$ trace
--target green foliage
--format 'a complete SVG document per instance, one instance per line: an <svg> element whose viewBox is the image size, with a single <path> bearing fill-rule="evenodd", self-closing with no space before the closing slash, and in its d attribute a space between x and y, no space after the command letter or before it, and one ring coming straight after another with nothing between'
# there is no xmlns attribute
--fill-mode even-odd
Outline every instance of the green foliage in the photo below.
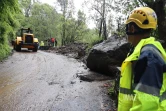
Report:
<svg viewBox="0 0 166 111"><path fill-rule="evenodd" d="M159 35L158 28L156 30L152 30L151 35L152 36L158 39L159 39Z"/></svg>
<svg viewBox="0 0 166 111"><path fill-rule="evenodd" d="M36 37L40 40L38 41L43 41L49 38L54 37L59 41L60 35L60 24L60 19L61 15L57 13L55 9L51 6L47 4L43 4L39 2L36 2L32 4L29 0L20 2L20 6L22 6L22 7L22 12L25 12L23 16L20 13L20 15L17 19L20 21L21 25L20 29L22 27L26 28L30 28L32 29L35 36ZM23 7L24 6L25 4L25 7Z"/></svg>
<svg viewBox="0 0 166 111"><path fill-rule="evenodd" d="M94 29L89 29L83 38L80 42L87 43L88 45L87 52L95 45L103 41L103 38L98 36L98 34L96 30Z"/></svg>
<svg viewBox="0 0 166 111"><path fill-rule="evenodd" d="M22 12L25 12L25 13L19 13L21 14L17 16L17 20L20 22L21 26L26 28L30 27L33 31L35 35L39 40L39 42L42 41L44 41L49 38L54 37L56 38L58 45L58 46L65 45L75 42L84 42L89 44L91 48L95 43L97 43L103 39L101 38L99 38L96 31L88 29L87 25L86 24L86 16L82 11L78 11L77 16L77 18L74 18L71 13L73 13L72 12L69 7L69 3L66 8L65 6L64 8L62 1L59 1L62 9L64 11L62 14L57 12L55 8L47 4L43 4L39 2L32 3L28 0L23 2L20 2L20 5L22 8ZM28 10L29 8L29 11L27 12L24 11ZM45 45L47 45L47 42L45 42ZM26 5L23 8L22 6ZM27 13L28 13L28 17L26 14ZM70 2L65 2L68 3Z"/></svg>
<svg viewBox="0 0 166 111"><path fill-rule="evenodd" d="M80 41L86 36L88 29L87 31L87 26L85 22L86 21L85 14L83 12L79 11L78 13L78 17L77 20L73 18L71 19L66 19L65 24L65 35L67 35L63 37L64 41L64 44L63 45L75 42L76 41Z"/></svg>
<svg viewBox="0 0 166 111"><path fill-rule="evenodd" d="M108 90L108 94L111 95L115 92L114 91L115 81L110 81L109 85L110 83L111 85L110 89L109 87Z"/></svg>
<svg viewBox="0 0 166 111"><path fill-rule="evenodd" d="M98 33L94 30L89 30L89 31L85 37L84 37L82 41L86 43L93 45L92 46L99 42L99 41L104 40L102 38L98 36Z"/></svg>
<svg viewBox="0 0 166 111"><path fill-rule="evenodd" d="M90 49L95 45L103 41L103 38L99 37L91 37L90 41L89 42L89 46L88 44L89 48Z"/></svg>
<svg viewBox="0 0 166 111"><path fill-rule="evenodd" d="M18 27L18 21L14 18L16 18L16 14L19 13L19 9L18 2L17 0L1 0L0 5L0 60L1 60L7 56L8 56L8 53L9 55L11 49L9 47L9 41L13 39L14 38L15 28Z"/></svg>
<svg viewBox="0 0 166 111"><path fill-rule="evenodd" d="M8 44L2 45L4 44L0 44L0 61L7 57L11 52L11 50Z"/></svg>

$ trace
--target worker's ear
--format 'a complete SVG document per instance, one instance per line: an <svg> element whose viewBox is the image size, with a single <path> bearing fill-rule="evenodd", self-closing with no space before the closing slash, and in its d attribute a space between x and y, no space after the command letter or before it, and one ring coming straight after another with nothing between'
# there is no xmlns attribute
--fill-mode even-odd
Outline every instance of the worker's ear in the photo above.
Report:
<svg viewBox="0 0 166 111"><path fill-rule="evenodd" d="M131 25L130 30L131 33L134 33L136 30L135 26L133 25Z"/></svg>
<svg viewBox="0 0 166 111"><path fill-rule="evenodd" d="M128 24L126 27L126 31L130 33L134 33L135 31L135 26L132 24Z"/></svg>
<svg viewBox="0 0 166 111"><path fill-rule="evenodd" d="M128 35L132 35L136 33L137 29L134 23L130 23L126 25L126 34Z"/></svg>

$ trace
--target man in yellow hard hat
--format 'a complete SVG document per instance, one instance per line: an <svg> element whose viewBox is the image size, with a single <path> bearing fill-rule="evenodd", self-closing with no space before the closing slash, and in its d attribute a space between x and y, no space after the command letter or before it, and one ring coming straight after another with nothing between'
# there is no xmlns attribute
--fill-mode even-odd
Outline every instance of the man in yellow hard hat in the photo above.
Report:
<svg viewBox="0 0 166 111"><path fill-rule="evenodd" d="M118 111L166 111L166 76L165 69L166 54L162 46L159 42L155 40L155 38L150 36L151 31L156 29L157 25L157 17L155 11L148 7L138 7L132 11L126 21L126 33L128 37L128 42L131 43L132 47L127 56L127 57L122 64L121 68L120 89L118 99Z"/></svg>

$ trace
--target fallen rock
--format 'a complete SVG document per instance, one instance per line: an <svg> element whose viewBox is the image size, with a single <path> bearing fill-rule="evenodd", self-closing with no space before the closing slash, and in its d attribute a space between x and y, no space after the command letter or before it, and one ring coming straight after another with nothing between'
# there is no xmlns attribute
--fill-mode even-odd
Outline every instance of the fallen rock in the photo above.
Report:
<svg viewBox="0 0 166 111"><path fill-rule="evenodd" d="M102 73L109 76L114 77L116 73L119 70L115 67L120 67L121 65L121 64L126 57L128 52L130 48L130 44L124 39L119 39L117 36L113 36L109 38L101 43L98 44L93 47L90 52L88 56L87 55L86 64L87 66L90 70Z"/></svg>

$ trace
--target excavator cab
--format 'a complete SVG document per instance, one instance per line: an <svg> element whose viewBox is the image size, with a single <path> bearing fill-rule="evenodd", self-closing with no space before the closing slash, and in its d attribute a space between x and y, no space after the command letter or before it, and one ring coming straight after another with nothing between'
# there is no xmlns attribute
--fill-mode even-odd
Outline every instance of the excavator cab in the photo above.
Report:
<svg viewBox="0 0 166 111"><path fill-rule="evenodd" d="M39 43L38 44L38 39L34 37L33 31L29 28L21 28L21 31L20 36L22 37L16 37L16 39L14 45L14 49L17 51L21 51L21 48L28 48L28 50L34 50L32 51L37 52Z"/></svg>

